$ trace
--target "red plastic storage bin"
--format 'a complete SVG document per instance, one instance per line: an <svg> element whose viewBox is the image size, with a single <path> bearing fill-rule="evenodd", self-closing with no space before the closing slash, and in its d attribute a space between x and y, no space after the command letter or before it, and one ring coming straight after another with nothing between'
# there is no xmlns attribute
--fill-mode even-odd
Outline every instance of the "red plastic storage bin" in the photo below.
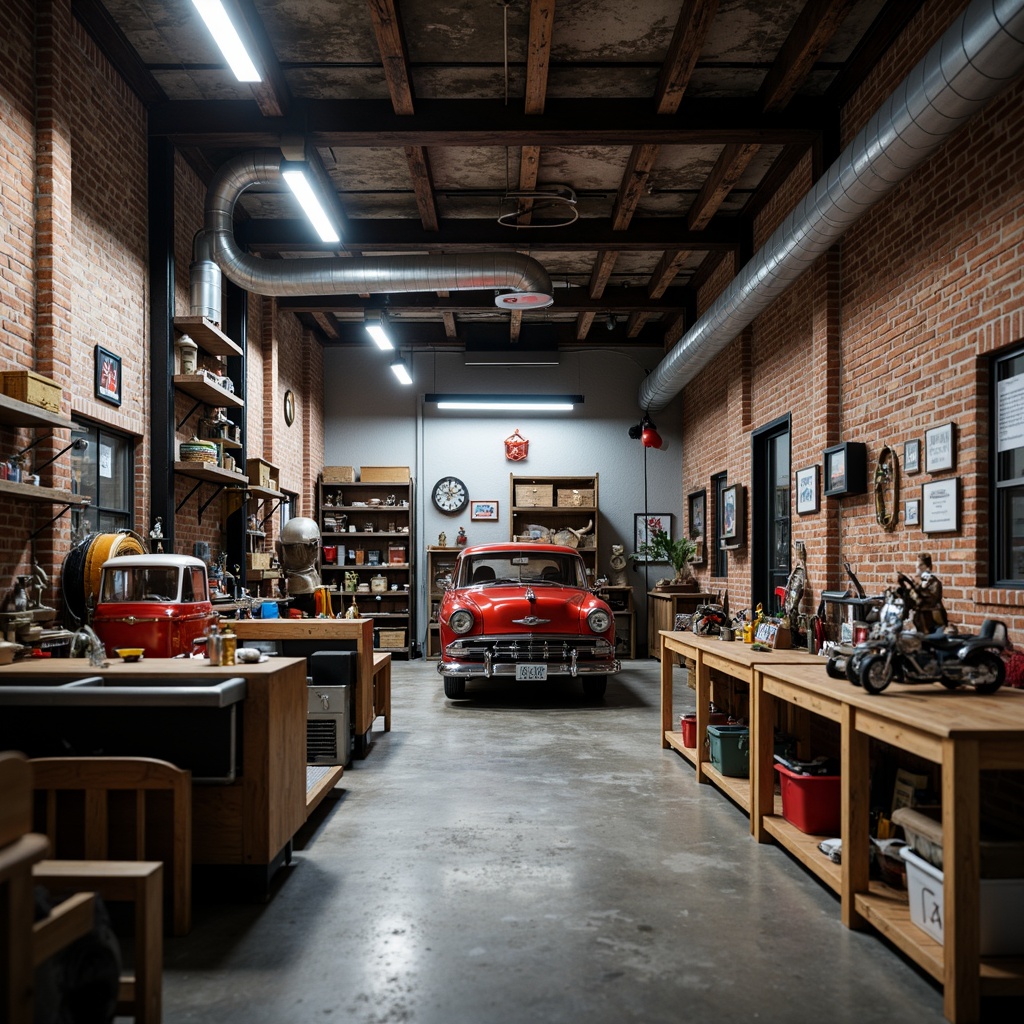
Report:
<svg viewBox="0 0 1024 1024"><path fill-rule="evenodd" d="M681 725L682 745L687 748L696 748L696 713L690 713L681 716ZM710 714L708 724L727 724L731 721L727 714L720 712L714 712Z"/></svg>
<svg viewBox="0 0 1024 1024"><path fill-rule="evenodd" d="M804 775L796 773L777 762L774 766L780 777L783 817L802 832L815 835L839 836L841 801L840 776L835 775L823 776Z"/></svg>

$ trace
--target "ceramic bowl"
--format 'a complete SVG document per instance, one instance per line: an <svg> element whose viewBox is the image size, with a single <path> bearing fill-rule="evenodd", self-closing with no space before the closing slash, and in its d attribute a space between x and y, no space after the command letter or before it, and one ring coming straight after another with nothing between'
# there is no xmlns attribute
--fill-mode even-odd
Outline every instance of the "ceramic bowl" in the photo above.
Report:
<svg viewBox="0 0 1024 1024"><path fill-rule="evenodd" d="M124 662L137 662L142 660L144 653L144 648L122 648L114 651Z"/></svg>

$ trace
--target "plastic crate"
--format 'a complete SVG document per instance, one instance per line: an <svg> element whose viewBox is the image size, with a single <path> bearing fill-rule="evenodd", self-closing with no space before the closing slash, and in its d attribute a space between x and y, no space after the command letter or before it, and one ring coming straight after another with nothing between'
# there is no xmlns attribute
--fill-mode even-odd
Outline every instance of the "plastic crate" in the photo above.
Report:
<svg viewBox="0 0 1024 1024"><path fill-rule="evenodd" d="M680 721L683 747L694 748L696 744L696 713L683 714ZM716 712L709 715L709 724L728 724L729 719L727 714Z"/></svg>
<svg viewBox="0 0 1024 1024"><path fill-rule="evenodd" d="M783 817L801 831L808 834L834 837L840 835L840 818L841 802L840 775L803 775L792 771L777 762L774 767L780 776Z"/></svg>
<svg viewBox="0 0 1024 1024"><path fill-rule="evenodd" d="M981 956L1008 956L1024 954L1024 879L983 879L979 881L980 951ZM944 942L944 873L930 864L906 846L899 851L907 866L907 883L911 922L938 942Z"/></svg>
<svg viewBox="0 0 1024 1024"><path fill-rule="evenodd" d="M709 725L707 729L710 749L710 759L713 766L726 776L735 777L747 777L749 773L749 730L747 726L731 725Z"/></svg>
<svg viewBox="0 0 1024 1024"><path fill-rule="evenodd" d="M913 808L903 807L893 812L892 822L903 828L908 844L917 855L940 870L943 868L943 841L941 815L941 808L936 805L925 805ZM983 825L979 848L979 869L981 878L1024 878L1024 841L1001 839L987 834Z"/></svg>

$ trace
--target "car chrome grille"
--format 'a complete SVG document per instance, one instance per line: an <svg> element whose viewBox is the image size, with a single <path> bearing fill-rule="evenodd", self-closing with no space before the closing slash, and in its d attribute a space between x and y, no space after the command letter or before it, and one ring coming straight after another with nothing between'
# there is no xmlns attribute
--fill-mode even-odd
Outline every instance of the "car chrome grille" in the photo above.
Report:
<svg viewBox="0 0 1024 1024"><path fill-rule="evenodd" d="M553 636L509 636L511 637L466 638L455 641L447 647L446 655L464 661L483 661L488 653L493 662L547 662L555 660L569 660L575 650L577 660L606 659L614 656L612 645L602 637L593 638Z"/></svg>

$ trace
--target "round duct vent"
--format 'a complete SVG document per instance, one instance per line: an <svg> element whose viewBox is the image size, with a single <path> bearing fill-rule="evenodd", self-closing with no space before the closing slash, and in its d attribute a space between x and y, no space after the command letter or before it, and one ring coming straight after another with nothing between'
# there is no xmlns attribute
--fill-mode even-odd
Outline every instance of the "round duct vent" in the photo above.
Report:
<svg viewBox="0 0 1024 1024"><path fill-rule="evenodd" d="M544 308L553 304L553 297L540 292L521 291L498 294L495 298L495 305L502 309L531 309Z"/></svg>

